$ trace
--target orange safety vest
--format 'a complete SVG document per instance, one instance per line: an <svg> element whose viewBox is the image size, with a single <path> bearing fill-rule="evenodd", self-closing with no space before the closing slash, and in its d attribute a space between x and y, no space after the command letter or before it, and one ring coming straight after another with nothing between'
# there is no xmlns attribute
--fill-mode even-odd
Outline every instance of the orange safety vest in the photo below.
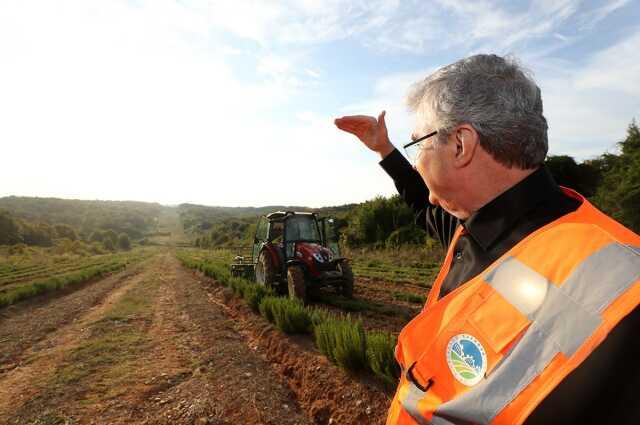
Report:
<svg viewBox="0 0 640 425"><path fill-rule="evenodd" d="M589 356L615 326L640 303L640 237L602 213L577 193L563 188L566 194L583 201L580 207L530 234L478 275L438 300L441 285L450 268L454 248L463 229L458 228L423 310L400 332L395 356L403 369L400 382L389 411L387 425L424 424L443 425L464 424L522 424L535 408L563 379Z"/></svg>

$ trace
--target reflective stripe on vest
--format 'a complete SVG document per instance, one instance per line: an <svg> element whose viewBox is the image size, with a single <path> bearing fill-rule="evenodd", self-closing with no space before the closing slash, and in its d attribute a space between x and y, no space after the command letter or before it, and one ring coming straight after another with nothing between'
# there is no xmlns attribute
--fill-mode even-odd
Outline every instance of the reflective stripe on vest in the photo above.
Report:
<svg viewBox="0 0 640 425"><path fill-rule="evenodd" d="M584 251L586 256L556 282L549 282L546 277L519 259L517 254L504 256L488 271L462 286L474 286L464 294L465 302L474 302L472 298L489 287L522 318L509 332L518 337L508 346L496 345L503 356L493 364L481 381L451 398L445 395L452 385L458 384L449 372L450 383L440 393L421 390L408 375L411 366L425 356L441 356L433 347L417 344L424 353L410 347L406 353L398 352L398 360L407 355L409 364L403 364L403 376L392 409L399 403L415 423L440 425L477 423L490 424L560 355L565 359L569 359L588 343L595 333L601 331L604 323L603 312L633 287L640 278L640 248L636 247L640 238L633 234L633 246L625 245L606 235L602 240L610 241L595 249ZM436 310L438 328L429 337L434 345L438 341L439 333L448 330L447 321L453 321L457 318L441 308ZM411 343L422 335L414 330L429 333L429 328L417 326L412 329L406 342ZM411 423L406 415L393 415L405 419L387 424L400 424ZM594 215L592 206L586 204L586 214ZM454 302L450 296L443 305L445 309ZM430 364L435 357L426 357L425 363ZM555 249L553 259L562 258ZM542 259L538 263L556 264ZM454 329L466 329L457 325L452 325ZM421 377L430 380L432 375ZM422 314L430 315L429 309ZM433 288L439 288L440 281Z"/></svg>
<svg viewBox="0 0 640 425"><path fill-rule="evenodd" d="M491 423L497 414L510 402L539 374L559 351L570 358L603 321L599 314L624 291L640 278L640 256L627 247L617 243L612 243L592 255L579 265L563 286L559 288L547 282L545 278L516 259L510 258L498 266L487 278L487 282L524 314L532 319L533 323L511 353L502 362L490 379L484 380L465 394L438 407L431 422L435 425L453 424L442 417L453 417L479 423ZM523 275L533 283L524 290L546 294L538 309L531 311L531 306L523 302L522 294L514 293L512 284L508 286L509 280L517 270L519 280Z"/></svg>

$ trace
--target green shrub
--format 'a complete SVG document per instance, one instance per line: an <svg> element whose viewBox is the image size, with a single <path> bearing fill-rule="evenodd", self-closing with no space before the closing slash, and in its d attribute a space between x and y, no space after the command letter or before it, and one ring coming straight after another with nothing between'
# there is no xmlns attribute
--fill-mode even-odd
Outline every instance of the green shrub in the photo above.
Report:
<svg viewBox="0 0 640 425"><path fill-rule="evenodd" d="M271 323L274 323L275 321L273 313L273 305L277 302L278 298L274 296L268 296L263 298L259 304L259 312L265 319Z"/></svg>
<svg viewBox="0 0 640 425"><path fill-rule="evenodd" d="M400 375L400 369L394 355L397 339L387 332L377 331L373 331L366 334L366 355L369 368L381 379L388 385L392 386L396 385Z"/></svg>
<svg viewBox="0 0 640 425"><path fill-rule="evenodd" d="M334 314L329 311L325 309L319 308L309 308L310 314L311 323L314 328L319 325L332 319L335 318L335 314Z"/></svg>
<svg viewBox="0 0 640 425"><path fill-rule="evenodd" d="M117 244L120 250L130 250L131 248L131 242L128 235L126 233L122 233L118 236L117 240Z"/></svg>
<svg viewBox="0 0 640 425"><path fill-rule="evenodd" d="M300 333L308 333L311 329L311 319L309 311L300 301L277 297L265 297L259 306L259 310L266 319L275 324L278 329L287 334Z"/></svg>
<svg viewBox="0 0 640 425"><path fill-rule="evenodd" d="M245 286L246 287L248 286L245 280L238 278L234 277L230 277L232 278L229 278L228 283L229 286L233 291L236 296L244 297Z"/></svg>
<svg viewBox="0 0 640 425"><path fill-rule="evenodd" d="M345 369L355 371L363 369L366 365L366 339L363 327L361 321L353 321L349 315L342 319L332 319L319 324L314 329L316 343L321 352L334 362Z"/></svg>
<svg viewBox="0 0 640 425"><path fill-rule="evenodd" d="M58 276L55 276L41 280L32 282L9 290L0 295L0 307L10 305L22 300L44 293L62 289L70 285L75 285L96 277L100 277L110 272L120 270L126 267L126 263L122 262L116 262L98 266L92 267Z"/></svg>
<svg viewBox="0 0 640 425"><path fill-rule="evenodd" d="M265 287L254 284L248 283L245 287L243 295L246 301L249 306L255 313L259 313L259 307L262 300L267 296L273 295L272 291L266 289Z"/></svg>

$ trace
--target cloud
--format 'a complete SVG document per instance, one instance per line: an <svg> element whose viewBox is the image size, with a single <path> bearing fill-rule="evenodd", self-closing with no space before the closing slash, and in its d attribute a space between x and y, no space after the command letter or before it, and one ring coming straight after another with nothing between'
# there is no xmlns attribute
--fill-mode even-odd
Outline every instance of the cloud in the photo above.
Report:
<svg viewBox="0 0 640 425"><path fill-rule="evenodd" d="M541 87L545 111L549 126L550 154L570 154L580 160L597 156L614 148L616 142L624 138L627 127L634 117L640 117L640 65L634 53L640 51L640 32L636 32L612 46L593 53L582 62L548 58L534 62L524 62L525 66L534 72L537 83ZM388 110L387 123L393 140L398 147L413 129L413 118L406 113L403 101L410 84L433 72L436 68L428 68L423 71L392 73L378 79L375 84L373 95L368 99L343 106L343 114L374 114L383 109Z"/></svg>
<svg viewBox="0 0 640 425"><path fill-rule="evenodd" d="M201 201L217 199L217 182L233 181L251 188L250 174L261 167L243 169L239 159L258 151L264 157L270 153L261 147L260 132L271 110L287 103L287 95L278 83L271 80L253 82L241 81L220 52L228 50L226 45L209 45L207 24L196 11L177 6L174 2L153 1L132 8L125 2L89 4L83 1L67 2L63 8L43 1L35 14L33 7L21 2L2 4L0 12L0 93L1 139L9 160L0 168L0 180L5 182L2 194L77 196L84 194L102 198L128 198L176 203L189 196ZM211 182L206 184L197 183L198 193L188 194L193 182Z"/></svg>
<svg viewBox="0 0 640 425"><path fill-rule="evenodd" d="M623 139L628 125L632 119L640 116L640 65L634 55L640 48L640 30L609 47L594 53L583 63L555 62L550 60L540 63L539 82L542 89L546 113L550 127L550 134L555 142L555 152L573 155L582 159L595 156L613 148L615 143Z"/></svg>
<svg viewBox="0 0 640 425"><path fill-rule="evenodd" d="M373 28L378 28L386 22L385 15L397 7L398 0L347 1L339 0L290 0L278 1L248 0L240 2L233 0L210 0L210 22L216 28L230 32L240 37L252 40L263 46L272 46L279 43L296 45L313 44L343 39L349 36L361 33Z"/></svg>
<svg viewBox="0 0 640 425"><path fill-rule="evenodd" d="M57 3L29 0L0 2L0 137L8 159L0 168L1 194L147 200L175 203L186 201L222 205L307 204L313 206L365 200L377 194L393 194L393 185L378 167L376 155L365 150L354 138L335 129L332 122L336 109L343 114L360 113L375 114L386 108L390 134L398 147L409 138L414 120L406 111L403 98L410 84L429 74L438 65L480 49L513 49L533 67L541 84L555 150L578 156L596 155L620 138L631 118L630 111L638 111L638 64L634 59L640 43L637 33L583 60L551 59L554 51L583 37L580 31L567 31L585 11L576 9L576 1L535 1L525 8L489 1L467 2L406 0L344 1L333 0L247 1L154 0L95 2L72 0ZM331 48L332 59L354 54L363 59L362 70L344 70L340 63L320 62L315 52ZM601 20L627 4L593 9L589 22ZM368 80L374 80L369 98L357 99ZM335 94L337 86L354 89Z"/></svg>
<svg viewBox="0 0 640 425"><path fill-rule="evenodd" d="M631 2L628 0L615 0L607 2L602 6L592 10L585 12L580 18L581 25L581 29L586 30L591 29L598 23L603 20L612 13L622 8Z"/></svg>

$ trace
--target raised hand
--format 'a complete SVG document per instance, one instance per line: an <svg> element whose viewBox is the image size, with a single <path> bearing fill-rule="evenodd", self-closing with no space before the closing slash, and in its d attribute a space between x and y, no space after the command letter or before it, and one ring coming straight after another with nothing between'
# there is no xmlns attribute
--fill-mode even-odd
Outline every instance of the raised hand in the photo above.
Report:
<svg viewBox="0 0 640 425"><path fill-rule="evenodd" d="M346 116L335 119L334 123L340 129L355 135L371 150L377 152L383 157L395 149L389 140L385 120L385 110L379 114L377 121L375 117L362 115Z"/></svg>

